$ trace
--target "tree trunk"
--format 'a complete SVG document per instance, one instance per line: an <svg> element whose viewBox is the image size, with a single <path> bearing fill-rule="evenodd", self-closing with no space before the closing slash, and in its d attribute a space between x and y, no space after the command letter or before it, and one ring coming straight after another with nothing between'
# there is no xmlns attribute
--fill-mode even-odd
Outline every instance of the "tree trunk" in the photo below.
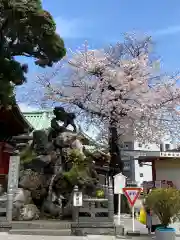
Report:
<svg viewBox="0 0 180 240"><path fill-rule="evenodd" d="M118 134L116 124L112 121L110 122L109 131L109 149L111 157L110 164L110 173L109 173L111 177L112 177L117 174L123 171L123 162L121 160L121 156L118 141Z"/></svg>
<svg viewBox="0 0 180 240"><path fill-rule="evenodd" d="M111 120L109 127L109 149L111 157L110 164L110 170L109 174L113 181L113 190L114 188L114 180L113 176L123 171L123 162L121 161L121 157L118 141L118 134L116 124L112 121ZM114 196L114 214L117 214L118 212L118 196L116 193Z"/></svg>

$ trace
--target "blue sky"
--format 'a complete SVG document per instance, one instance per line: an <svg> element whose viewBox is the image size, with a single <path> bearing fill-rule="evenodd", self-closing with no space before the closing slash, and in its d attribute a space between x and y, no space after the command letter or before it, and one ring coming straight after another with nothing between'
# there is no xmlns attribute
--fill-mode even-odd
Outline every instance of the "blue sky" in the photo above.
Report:
<svg viewBox="0 0 180 240"><path fill-rule="evenodd" d="M88 40L89 44L92 48L100 48L116 41L123 39L123 34L129 32L136 32L144 34L151 35L155 43L154 49L161 58L162 62L163 71L176 71L180 69L179 59L180 53L180 0L174 0L173 1L167 0L119 0L98 0L85 1L79 0L43 0L43 7L53 15L57 25L57 30L58 32L64 40L67 48L75 49L81 46L85 40ZM28 77L28 82L24 87L19 87L17 93L18 99L26 101L22 92L28 92L35 80L35 78L39 73L39 69L29 62L30 66Z"/></svg>

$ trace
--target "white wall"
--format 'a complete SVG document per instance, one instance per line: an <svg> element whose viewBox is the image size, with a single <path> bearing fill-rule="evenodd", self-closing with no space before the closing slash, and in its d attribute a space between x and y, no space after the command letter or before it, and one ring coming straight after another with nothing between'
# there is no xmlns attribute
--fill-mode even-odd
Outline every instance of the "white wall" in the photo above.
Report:
<svg viewBox="0 0 180 240"><path fill-rule="evenodd" d="M151 181L152 179L152 166L144 165L141 168L139 165L137 160L135 163L135 180L140 184L144 181ZM156 145L157 144L142 145L137 142L135 142L134 145L134 149L137 150L155 151L160 151L160 146ZM167 141L162 143L163 147L163 151L166 151L165 146L166 148L166 144L169 144L169 150L174 149L176 148L176 144L170 144ZM143 175L143 177L140 177L141 172ZM150 164L152 163L148 163L146 164ZM162 178L161 180L163 180Z"/></svg>
<svg viewBox="0 0 180 240"><path fill-rule="evenodd" d="M151 181L152 179L152 168L151 163L146 163L149 164L149 165L150 166L146 165L141 166L143 167L139 166L139 164L137 160L135 162L135 180L137 181L138 185L142 185L140 184L144 181ZM134 149L136 150L153 151L159 151L159 147L155 144L148 145L144 145L137 142L134 142ZM143 175L143 177L140 177L141 172Z"/></svg>
<svg viewBox="0 0 180 240"><path fill-rule="evenodd" d="M148 163L149 165L150 166L144 165L141 167L140 168L139 164L137 160L135 160L135 181L139 184L137 185L141 185L143 181L152 181L152 168L151 163ZM143 174L143 177L140 176L140 174Z"/></svg>
<svg viewBox="0 0 180 240"><path fill-rule="evenodd" d="M133 160L135 161L135 170L134 168L135 174L135 180L139 185L144 181L151 181L152 179L152 168L151 163L147 163L150 165L144 165L141 167L140 168L139 164L137 160ZM156 144L152 144L144 145L137 142L133 140L133 137L129 135L130 136L125 135L127 136L121 136L121 141L126 142L133 142L134 148L133 146L133 150L137 150L152 151L160 151L160 144L159 146ZM177 145L175 144L171 144L170 145L168 141L162 141L163 152L164 151L166 151L166 144L169 144L169 146L169 150L174 149L176 149ZM143 177L140 177L140 173L144 174L143 175ZM122 144L121 142L120 144Z"/></svg>
<svg viewBox="0 0 180 240"><path fill-rule="evenodd" d="M134 142L134 148L135 150L139 150L154 151L159 151L160 149L160 147L156 144L150 144L146 145L138 143L139 142Z"/></svg>

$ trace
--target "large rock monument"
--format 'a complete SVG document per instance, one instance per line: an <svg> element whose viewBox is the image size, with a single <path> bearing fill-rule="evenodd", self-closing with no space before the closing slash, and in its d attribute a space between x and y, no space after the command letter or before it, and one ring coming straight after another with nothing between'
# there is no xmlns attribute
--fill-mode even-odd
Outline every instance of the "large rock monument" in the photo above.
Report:
<svg viewBox="0 0 180 240"><path fill-rule="evenodd" d="M92 160L86 153L83 143L82 136L78 133L74 121L75 117L75 113L68 113L61 107L55 107L53 112L55 117L51 120L51 126L49 129L35 130L33 133L33 138L21 152L20 155L21 160L19 182L19 188L14 198L13 209L13 220L32 220L54 218L66 218L71 217L72 211L72 194L74 186L77 185L87 196L94 196L99 179ZM67 130L68 125L73 125L74 131ZM65 123L61 126L59 125L59 121Z"/></svg>

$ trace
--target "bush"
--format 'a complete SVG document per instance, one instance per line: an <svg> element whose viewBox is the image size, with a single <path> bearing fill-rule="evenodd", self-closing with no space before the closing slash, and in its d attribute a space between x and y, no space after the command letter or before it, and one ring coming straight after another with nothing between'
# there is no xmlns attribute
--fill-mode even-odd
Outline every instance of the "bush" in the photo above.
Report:
<svg viewBox="0 0 180 240"><path fill-rule="evenodd" d="M164 227L167 227L170 223L174 222L179 219L180 207L180 191L173 188L169 188L165 189L161 188L159 189L155 189L150 192L147 196L145 202L145 206L151 209L152 209L153 213L157 215L161 223Z"/></svg>
<svg viewBox="0 0 180 240"><path fill-rule="evenodd" d="M68 154L68 161L73 163L75 165L82 165L85 161L84 157L80 151L78 150L80 149L73 149L69 151Z"/></svg>
<svg viewBox="0 0 180 240"><path fill-rule="evenodd" d="M96 197L99 198L104 198L105 196L104 190L102 189L98 189L96 192Z"/></svg>
<svg viewBox="0 0 180 240"><path fill-rule="evenodd" d="M37 155L31 146L28 146L24 148L20 154L20 163L22 164L26 164L30 163L33 159L37 157Z"/></svg>

